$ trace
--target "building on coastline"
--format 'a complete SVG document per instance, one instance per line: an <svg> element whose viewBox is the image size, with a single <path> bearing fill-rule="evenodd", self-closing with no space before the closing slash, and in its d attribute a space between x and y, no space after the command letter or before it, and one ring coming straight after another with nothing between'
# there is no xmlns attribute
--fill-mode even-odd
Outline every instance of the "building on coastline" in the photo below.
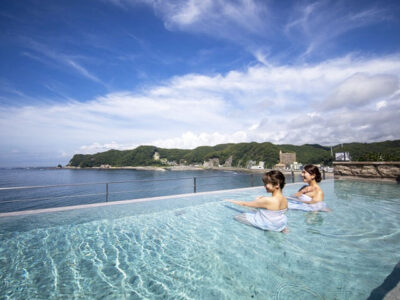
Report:
<svg viewBox="0 0 400 300"><path fill-rule="evenodd" d="M275 165L274 164L274 169L295 169L293 170L299 169L301 164L299 164L296 160L296 154L295 152L291 153L283 153L280 149L279 156L279 163Z"/></svg>
<svg viewBox="0 0 400 300"><path fill-rule="evenodd" d="M284 153L280 150L279 156L280 160L280 164L284 164L286 168L287 167L290 167L290 165L295 162L296 162L296 154L295 152L291 153Z"/></svg>
<svg viewBox="0 0 400 300"><path fill-rule="evenodd" d="M351 161L350 153L348 152L336 152L335 155L335 161Z"/></svg>
<svg viewBox="0 0 400 300"><path fill-rule="evenodd" d="M261 161L259 161L258 165L255 165L251 166L251 169L264 169L265 167L265 162Z"/></svg>
<svg viewBox="0 0 400 300"><path fill-rule="evenodd" d="M293 170L301 170L303 166L303 164L299 163L296 161L291 164L290 165L290 169Z"/></svg>
<svg viewBox="0 0 400 300"><path fill-rule="evenodd" d="M286 165L285 167L285 164L279 163L277 164L275 164L273 168L276 169L280 170L285 169Z"/></svg>

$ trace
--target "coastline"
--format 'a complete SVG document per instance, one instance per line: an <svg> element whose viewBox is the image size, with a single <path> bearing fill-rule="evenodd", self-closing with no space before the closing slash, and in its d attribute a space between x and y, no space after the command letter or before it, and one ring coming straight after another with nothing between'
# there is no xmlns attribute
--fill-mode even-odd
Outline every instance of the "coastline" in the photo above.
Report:
<svg viewBox="0 0 400 300"><path fill-rule="evenodd" d="M114 167L110 166L104 167L91 167L83 168L70 166L66 166L62 168L68 169L72 169L81 170L89 169L110 170L137 170L156 171L160 171L162 172L170 170L171 171L184 171L201 170L205 170L207 169L201 167L187 166L170 166L166 167L146 166L128 166Z"/></svg>
<svg viewBox="0 0 400 300"><path fill-rule="evenodd" d="M66 166L62 168L70 169L83 170L91 169L108 170L134 170L157 171L163 172L168 171L205 171L209 170L224 171L240 172L244 173L261 174L273 169L252 169L233 167L216 167L210 168L191 166L168 166L164 167L146 166L133 166L113 167L109 166L105 167L93 167L85 168ZM301 174L301 170L280 170L284 175L289 175L293 172L295 174ZM326 172L326 175L333 178L333 172Z"/></svg>
<svg viewBox="0 0 400 300"><path fill-rule="evenodd" d="M169 171L203 171L210 170L231 171L235 172L254 173L261 173L269 171L271 169L249 169L245 168L225 167L219 167L207 168L198 166L167 166L163 167L149 166L128 166L114 167L110 166L104 167L91 167L83 168L70 166L66 166L62 168L68 169L85 170L89 169L110 170L135 170L158 171L162 171L160 172Z"/></svg>

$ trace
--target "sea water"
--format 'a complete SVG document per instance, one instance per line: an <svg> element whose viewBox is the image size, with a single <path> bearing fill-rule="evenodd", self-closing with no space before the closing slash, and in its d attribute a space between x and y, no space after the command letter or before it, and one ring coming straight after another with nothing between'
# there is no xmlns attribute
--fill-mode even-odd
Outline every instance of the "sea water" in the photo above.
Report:
<svg viewBox="0 0 400 300"><path fill-rule="evenodd" d="M37 168L21 169L0 169L0 207L0 212L45 208L123 200L139 198L189 193L209 191L262 185L261 174L253 174L215 170L171 171L128 170L118 169L71 169ZM37 188L2 190L1 188L14 187L22 187L25 186L33 186Z"/></svg>
<svg viewBox="0 0 400 300"><path fill-rule="evenodd" d="M265 193L264 188L256 188L212 193L96 208L14 217L0 218L0 298L21 299L77 299L332 299L366 299L373 289L380 285L400 260L400 201L399 186L395 184L336 181L321 182L327 205L332 209L331 213L288 211L289 234L264 231L238 223L233 218L242 208L222 200L227 198L250 200ZM301 185L295 183L284 188L285 195L293 194Z"/></svg>

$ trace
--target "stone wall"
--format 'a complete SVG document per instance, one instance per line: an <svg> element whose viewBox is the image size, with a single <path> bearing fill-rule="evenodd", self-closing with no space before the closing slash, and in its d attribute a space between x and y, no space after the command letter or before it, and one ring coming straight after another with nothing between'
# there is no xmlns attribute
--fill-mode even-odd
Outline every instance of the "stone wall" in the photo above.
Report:
<svg viewBox="0 0 400 300"><path fill-rule="evenodd" d="M368 179L381 180L400 181L400 162L333 162L334 170L334 174L335 178L351 178Z"/></svg>

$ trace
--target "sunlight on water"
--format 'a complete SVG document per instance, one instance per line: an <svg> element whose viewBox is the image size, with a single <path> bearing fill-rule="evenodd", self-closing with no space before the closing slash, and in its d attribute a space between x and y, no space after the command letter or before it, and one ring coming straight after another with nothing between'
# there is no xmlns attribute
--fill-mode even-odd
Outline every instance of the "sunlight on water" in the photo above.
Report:
<svg viewBox="0 0 400 300"><path fill-rule="evenodd" d="M309 213L298 211L288 211L290 233L285 235L280 233L266 232L237 223L232 218L238 212L228 207L234 207L222 201L226 197L249 200L265 192L260 188L161 201L139 205L125 205L100 209L93 209L61 213L1 220L1 235L0 258L1 265L0 298L24 299L43 298L81 298L90 299L109 298L236 299L366 299L374 287L378 287L400 259L399 248L400 235L399 200L399 186L391 184L327 181L322 184L331 213ZM300 185L286 186L284 191L287 195L293 193Z"/></svg>

